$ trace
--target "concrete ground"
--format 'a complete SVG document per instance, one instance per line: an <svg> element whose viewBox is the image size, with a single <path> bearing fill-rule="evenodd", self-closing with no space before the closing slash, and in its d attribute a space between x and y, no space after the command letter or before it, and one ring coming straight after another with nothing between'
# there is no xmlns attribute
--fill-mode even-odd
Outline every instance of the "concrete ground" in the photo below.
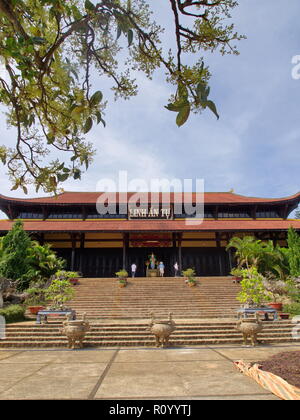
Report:
<svg viewBox="0 0 300 420"><path fill-rule="evenodd" d="M191 348L152 349L146 348L122 348L70 350L0 350L0 399L121 399L160 400L174 399L181 400L208 399L277 400L275 396L258 385L251 379L243 375L234 367L233 362L237 360L254 361L263 360L279 352L300 350L300 344L260 346L255 348L236 346L215 346Z"/></svg>

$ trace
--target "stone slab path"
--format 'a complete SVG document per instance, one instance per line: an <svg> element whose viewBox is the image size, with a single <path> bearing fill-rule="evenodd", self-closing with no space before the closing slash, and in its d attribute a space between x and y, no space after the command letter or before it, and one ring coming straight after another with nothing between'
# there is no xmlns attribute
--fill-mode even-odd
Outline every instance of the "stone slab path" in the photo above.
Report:
<svg viewBox="0 0 300 420"><path fill-rule="evenodd" d="M180 400L208 399L263 400L277 400L275 396L257 385L254 381L238 372L231 362L241 359L248 361L262 360L278 352L300 350L300 344L260 346L254 348L247 348L239 346L205 346L194 348L148 349L136 348L86 349L80 350L0 350L0 400L28 399L114 399L165 400L169 399Z"/></svg>

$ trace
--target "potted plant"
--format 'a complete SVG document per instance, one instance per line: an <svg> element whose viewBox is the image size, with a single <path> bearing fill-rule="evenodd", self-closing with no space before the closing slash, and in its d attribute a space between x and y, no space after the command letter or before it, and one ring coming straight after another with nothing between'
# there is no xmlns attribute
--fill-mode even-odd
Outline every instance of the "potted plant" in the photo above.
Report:
<svg viewBox="0 0 300 420"><path fill-rule="evenodd" d="M119 286L121 287L125 287L127 284L128 273L125 269L121 269L121 270L115 273L118 278L119 282Z"/></svg>
<svg viewBox="0 0 300 420"><path fill-rule="evenodd" d="M232 269L230 273L233 277L233 281L236 283L240 283L241 282L243 278L242 274L242 270L241 269L236 267L237 268Z"/></svg>
<svg viewBox="0 0 300 420"><path fill-rule="evenodd" d="M280 311L279 315L281 319L289 319L290 315L289 313L281 312Z"/></svg>
<svg viewBox="0 0 300 420"><path fill-rule="evenodd" d="M55 277L56 278L62 280L68 280L72 285L76 285L80 282L79 281L80 276L78 272L70 271L60 270L56 272Z"/></svg>
<svg viewBox="0 0 300 420"><path fill-rule="evenodd" d="M25 299L25 303L28 309L31 314L35 315L41 310L45 308L46 301L45 298L45 289L34 287L36 288L31 288L26 290L27 298Z"/></svg>
<svg viewBox="0 0 300 420"><path fill-rule="evenodd" d="M51 302L50 309L55 310L63 310L70 309L65 307L65 303L69 301L73 298L74 294L74 290L70 284L69 280L54 279L49 287L45 291L45 298Z"/></svg>
<svg viewBox="0 0 300 420"><path fill-rule="evenodd" d="M263 281L265 289L269 292L271 299L273 300L267 305L278 311L282 311L283 305L284 296L288 295L287 294L287 283L282 280L278 280L270 278L268 278L264 282Z"/></svg>
<svg viewBox="0 0 300 420"><path fill-rule="evenodd" d="M193 268L189 268L187 269L182 271L182 275L185 277L185 281L190 287L194 287L196 284L196 274L194 269Z"/></svg>
<svg viewBox="0 0 300 420"><path fill-rule="evenodd" d="M264 284L264 277L258 272L256 267L251 267L248 269L242 269L241 272L243 279L241 282L242 291L237 295L237 300L249 307L262 307L266 302L270 300L269 294L266 291Z"/></svg>

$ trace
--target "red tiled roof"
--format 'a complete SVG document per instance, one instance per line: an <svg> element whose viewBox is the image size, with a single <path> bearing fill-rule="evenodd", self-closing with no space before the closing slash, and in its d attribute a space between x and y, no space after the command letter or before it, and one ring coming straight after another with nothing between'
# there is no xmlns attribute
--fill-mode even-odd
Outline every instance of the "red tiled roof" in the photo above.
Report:
<svg viewBox="0 0 300 420"><path fill-rule="evenodd" d="M45 220L47 221L24 221L24 230L32 232L86 232L107 231L114 232L118 231L122 232L147 231L254 231L277 230L286 230L291 226L300 231L300 220L205 220L201 223L196 225L186 225L185 220L126 220L120 221L116 220L78 221L67 220L63 221ZM0 223L0 231L9 231L14 221L4 220L3 219Z"/></svg>
<svg viewBox="0 0 300 420"><path fill-rule="evenodd" d="M7 197L0 194L0 202L20 203L29 204L52 204L56 205L77 204L95 204L98 198L103 193L99 192L64 192L56 196L35 198L17 198ZM300 201L300 192L291 196L282 198L266 198L250 197L237 194L230 192L208 192L204 194L204 202L211 204L236 204L275 203L294 201ZM126 199L122 193L110 193L110 202L114 202L115 198L117 202L126 202ZM170 201L174 202L182 200L182 193L170 193ZM152 193L159 197L159 202L168 202L168 194L164 193ZM150 202L151 193L140 193ZM195 202L196 194L192 192L192 202ZM137 193L128 193L128 199Z"/></svg>

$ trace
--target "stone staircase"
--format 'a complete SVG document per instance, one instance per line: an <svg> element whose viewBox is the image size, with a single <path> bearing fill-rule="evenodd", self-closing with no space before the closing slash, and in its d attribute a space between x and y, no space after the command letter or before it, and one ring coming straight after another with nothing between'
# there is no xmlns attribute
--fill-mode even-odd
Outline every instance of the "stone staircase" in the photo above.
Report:
<svg viewBox="0 0 300 420"><path fill-rule="evenodd" d="M140 347L154 346L154 337L147 328L150 317L150 312L154 312L156 318L167 319L169 311L173 313L173 318L177 326L171 337L170 344L174 346L186 346L224 344L242 344L241 333L235 329L235 312L239 305L235 298L241 286L232 283L232 278L228 277L200 278L196 287L189 287L182 278L144 278L130 279L126 288L119 288L116 279L82 279L76 289L76 295L70 306L76 310L79 318L86 313L92 329L86 334L85 347L136 346ZM35 348L66 347L68 342L59 332L63 321L56 318L49 319L47 324L36 325L34 321L7 325L6 340L0 340L0 347L23 348L31 347ZM264 343L281 343L293 341L291 330L295 325L290 320L284 321L265 321L263 330L258 339Z"/></svg>
<svg viewBox="0 0 300 420"><path fill-rule="evenodd" d="M171 311L174 318L225 318L232 317L239 305L235 298L241 286L232 283L232 277L219 277L201 278L195 287L189 287L182 278L173 278L145 278L129 279L128 284L125 288L120 288L116 279L82 279L77 289L76 298L69 304L79 314L86 312L88 319L141 319L148 318L152 311L157 317L166 317Z"/></svg>

